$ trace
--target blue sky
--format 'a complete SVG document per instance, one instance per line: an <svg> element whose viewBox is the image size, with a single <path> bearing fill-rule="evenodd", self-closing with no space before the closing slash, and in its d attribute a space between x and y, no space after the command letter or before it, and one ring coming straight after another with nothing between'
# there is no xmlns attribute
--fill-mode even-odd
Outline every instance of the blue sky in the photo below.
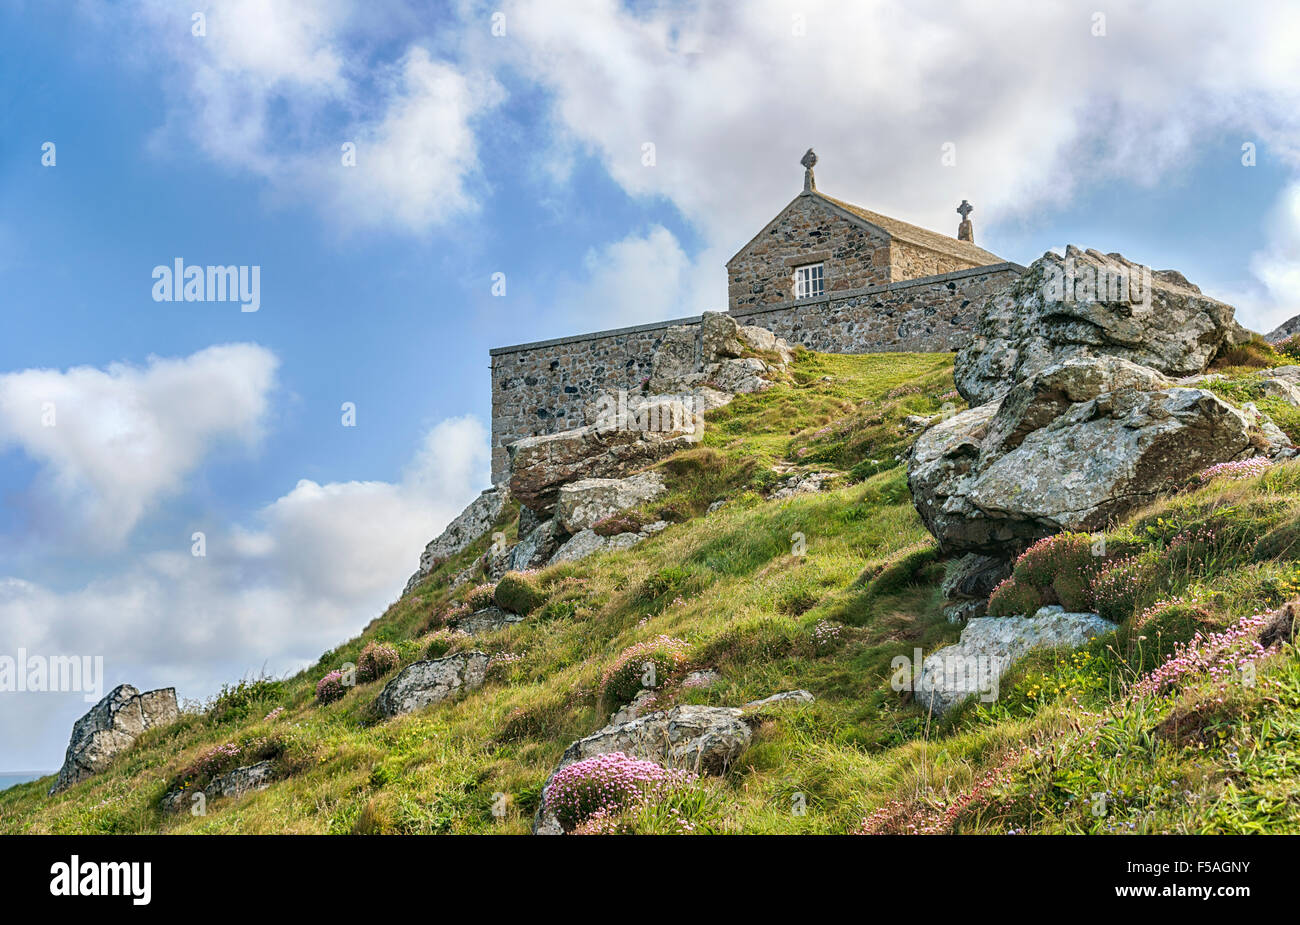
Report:
<svg viewBox="0 0 1300 925"><path fill-rule="evenodd" d="M1286 39L1300 24L1283 4L1229 14L1210 4L1127 4L1098 32L1091 5L875 3L632 4L212 1L196 36L190 7L154 0L0 3L0 652L103 654L108 687L175 685L195 699L248 672L293 670L358 630L398 593L423 544L487 483L488 347L717 309L725 303L724 261L801 188L803 149L817 147L819 188L841 198L952 234L959 200L972 200L978 244L1021 264L1068 242L1179 270L1263 331L1300 312L1299 74ZM83 695L0 693L0 769L56 767ZM151 270L180 257L188 263L260 266L261 310L246 314L234 303L154 302ZM43 402L56 399L57 427L37 424ZM341 403L355 402L358 427L340 426ZM190 556L193 531L206 533L208 556ZM357 144L357 166L342 165L340 145ZM494 272L506 273L506 297L491 296ZM55 143L55 166L42 165L43 143ZM1255 166L1242 165L1244 143L1255 145Z"/></svg>

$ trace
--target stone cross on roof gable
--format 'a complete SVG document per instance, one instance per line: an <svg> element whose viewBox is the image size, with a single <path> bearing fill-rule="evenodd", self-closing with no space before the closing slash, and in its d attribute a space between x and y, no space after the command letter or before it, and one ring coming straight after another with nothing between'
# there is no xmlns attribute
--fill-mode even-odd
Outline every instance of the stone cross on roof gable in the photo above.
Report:
<svg viewBox="0 0 1300 925"><path fill-rule="evenodd" d="M804 186L804 191L812 191L816 189L813 173L813 168L817 162L818 158L813 149L809 148L800 160L801 165L805 167Z"/></svg>
<svg viewBox="0 0 1300 925"><path fill-rule="evenodd" d="M969 218L969 214L974 210L972 206L964 198L956 210L961 215L962 220L959 226L957 236L958 240L974 243L973 232L973 226Z"/></svg>

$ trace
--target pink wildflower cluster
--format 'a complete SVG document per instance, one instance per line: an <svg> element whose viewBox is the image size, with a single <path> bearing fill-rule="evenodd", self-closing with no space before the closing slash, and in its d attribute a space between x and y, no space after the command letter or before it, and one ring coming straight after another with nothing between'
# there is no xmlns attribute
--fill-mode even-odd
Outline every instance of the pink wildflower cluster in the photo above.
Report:
<svg viewBox="0 0 1300 925"><path fill-rule="evenodd" d="M1223 478L1235 480L1249 478L1260 475L1267 471L1273 463L1268 459L1260 456L1252 458L1222 463L1211 466L1200 472L1197 477L1202 485L1216 478Z"/></svg>
<svg viewBox="0 0 1300 925"><path fill-rule="evenodd" d="M343 682L344 673L337 669L330 672L320 679L316 687L316 698L319 703L326 704L342 698L348 689Z"/></svg>
<svg viewBox="0 0 1300 925"><path fill-rule="evenodd" d="M1196 603L1196 599L1189 601L1180 596L1174 597L1157 601L1143 609L1135 618L1133 626L1139 628L1144 626L1157 614L1167 608L1192 603Z"/></svg>
<svg viewBox="0 0 1300 925"><path fill-rule="evenodd" d="M621 652L602 674L601 687L606 696L618 703L625 703L641 689L656 687L687 663L689 644L683 640L661 634L651 639L634 644Z"/></svg>
<svg viewBox="0 0 1300 925"><path fill-rule="evenodd" d="M393 644L370 642L364 647L357 660L357 678L363 683L370 683L395 669L400 663L400 657L397 649Z"/></svg>
<svg viewBox="0 0 1300 925"><path fill-rule="evenodd" d="M1127 619L1147 599L1156 576L1156 561L1149 556L1134 555L1112 561L1092 580L1091 591L1096 611L1103 617L1117 623Z"/></svg>
<svg viewBox="0 0 1300 925"><path fill-rule="evenodd" d="M472 611L466 604L459 602L445 602L431 611L424 627L424 631L434 631L456 620L469 615Z"/></svg>
<svg viewBox="0 0 1300 925"><path fill-rule="evenodd" d="M683 770L665 768L653 762L635 758L619 752L593 756L559 770L544 791L544 805L554 814L566 831L571 831L599 814L593 826L610 825L613 816L644 801L654 800L673 788L693 783L696 779L695 775Z"/></svg>
<svg viewBox="0 0 1300 925"><path fill-rule="evenodd" d="M819 620L812 630L812 637L815 645L819 648L830 645L838 641L842 632L842 626L827 620Z"/></svg>
<svg viewBox="0 0 1300 925"><path fill-rule="evenodd" d="M272 721L276 719L285 712L285 708L282 706L278 706L266 714L263 721Z"/></svg>
<svg viewBox="0 0 1300 925"><path fill-rule="evenodd" d="M607 537L625 533L634 533L639 532L644 524L636 515L628 512L622 512L607 516L596 521L591 528L597 535Z"/></svg>
<svg viewBox="0 0 1300 925"><path fill-rule="evenodd" d="M1038 589L1031 585L1019 583L1014 577L1007 577L996 586L990 596L988 603L988 615L995 616L1026 615L1035 613L1042 605L1042 596Z"/></svg>
<svg viewBox="0 0 1300 925"><path fill-rule="evenodd" d="M920 802L908 803L897 800L890 801L865 818L854 834L865 835L888 834L951 834L967 809L987 802L995 789L1008 781L1015 766L1028 749L1009 752L1003 760L980 777L971 787L951 802L924 803Z"/></svg>
<svg viewBox="0 0 1300 925"><path fill-rule="evenodd" d="M206 781L216 772L221 770L239 756L241 752L240 746L232 742L213 746L205 750L186 768L177 776L178 786L182 790L197 781Z"/></svg>
<svg viewBox="0 0 1300 925"><path fill-rule="evenodd" d="M287 749L286 741L277 735L250 739L242 743L228 742L209 747L199 754L197 758L174 778L168 786L168 790L195 788L202 788L215 776L240 764L249 764L268 759L278 759Z"/></svg>
<svg viewBox="0 0 1300 925"><path fill-rule="evenodd" d="M465 603L472 612L488 608L494 604L495 584L484 583L477 586L467 592L464 599Z"/></svg>
<svg viewBox="0 0 1300 925"><path fill-rule="evenodd" d="M1169 541L1168 550L1172 552L1181 548L1213 545L1217 537L1217 532L1210 528L1202 526L1184 530L1176 535Z"/></svg>
<svg viewBox="0 0 1300 925"><path fill-rule="evenodd" d="M575 835L609 835L638 834L619 814L600 809L574 828L570 834ZM686 835L696 833L697 826L676 807L669 807L667 811L669 816L668 822L673 826L676 834ZM656 834L674 834L670 832Z"/></svg>
<svg viewBox="0 0 1300 925"><path fill-rule="evenodd" d="M1222 633L1197 633L1189 642L1177 644L1174 652L1163 664L1137 680L1132 689L1134 697L1157 694L1194 676L1205 675L1217 681L1241 671L1261 658L1267 652L1258 639L1260 631L1269 618L1268 614L1258 614L1242 618Z"/></svg>
<svg viewBox="0 0 1300 925"><path fill-rule="evenodd" d="M1026 549L1017 560L1014 569L1015 581L1041 589L1050 586L1058 575L1065 571L1074 572L1091 564L1091 537L1086 533L1059 533L1042 538Z"/></svg>

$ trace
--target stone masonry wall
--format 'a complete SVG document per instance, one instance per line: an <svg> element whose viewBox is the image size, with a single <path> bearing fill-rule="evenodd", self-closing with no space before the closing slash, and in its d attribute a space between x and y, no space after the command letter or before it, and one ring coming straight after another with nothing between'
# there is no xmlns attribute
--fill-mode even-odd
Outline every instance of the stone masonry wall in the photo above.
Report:
<svg viewBox="0 0 1300 925"><path fill-rule="evenodd" d="M837 353L949 351L958 349L969 335L984 299L1019 276L1025 268L1007 263L895 283L840 291L816 299L757 305L730 312L739 322L768 328L791 343L819 351ZM496 484L506 475L506 444L522 438L586 425L584 408L603 393L638 390L648 377L653 355L669 325L699 324L699 316L492 350L492 479Z"/></svg>
<svg viewBox="0 0 1300 925"><path fill-rule="evenodd" d="M974 328L980 310L986 298L1015 280L1025 268L1005 263L905 281L776 306L760 306L730 312L739 323L767 328L793 345L799 344L816 351L835 353L900 352L935 352L956 350L963 346Z"/></svg>
<svg viewBox="0 0 1300 925"><path fill-rule="evenodd" d="M602 393L622 389L635 392L649 376L653 355L669 325L699 323L699 316L688 318L491 350L492 401L492 477L494 485L503 478L508 460L504 446L518 439L586 425L584 407Z"/></svg>
<svg viewBox="0 0 1300 925"><path fill-rule="evenodd" d="M824 284L827 293L883 284L890 281L890 240L888 236L865 228L833 211L813 196L804 196L797 201L771 225L765 229L728 264L728 305L733 310L759 305L780 303L793 300L793 274L796 266L822 261L826 262Z"/></svg>

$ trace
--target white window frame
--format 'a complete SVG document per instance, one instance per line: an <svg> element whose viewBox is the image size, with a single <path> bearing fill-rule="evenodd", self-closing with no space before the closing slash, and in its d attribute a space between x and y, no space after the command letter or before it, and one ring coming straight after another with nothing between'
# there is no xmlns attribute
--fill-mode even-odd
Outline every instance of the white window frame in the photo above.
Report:
<svg viewBox="0 0 1300 925"><path fill-rule="evenodd" d="M825 294L825 279L824 262L816 262L796 267L794 271L794 295L796 300L802 300L820 297Z"/></svg>

